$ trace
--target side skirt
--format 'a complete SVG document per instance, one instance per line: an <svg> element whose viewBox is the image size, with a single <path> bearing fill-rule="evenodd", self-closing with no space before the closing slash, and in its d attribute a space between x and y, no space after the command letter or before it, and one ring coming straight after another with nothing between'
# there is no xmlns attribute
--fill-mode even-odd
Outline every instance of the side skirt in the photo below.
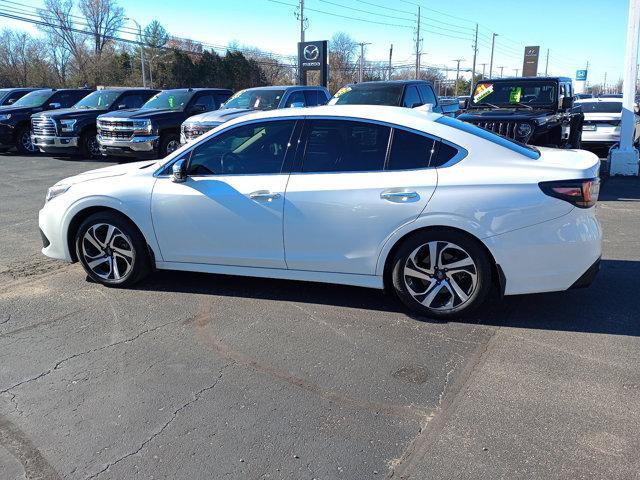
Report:
<svg viewBox="0 0 640 480"><path fill-rule="evenodd" d="M159 270L175 270L219 274L268 278L294 280L346 285L378 289L383 289L383 276L336 273L312 271L278 269L206 264L156 261L156 268Z"/></svg>

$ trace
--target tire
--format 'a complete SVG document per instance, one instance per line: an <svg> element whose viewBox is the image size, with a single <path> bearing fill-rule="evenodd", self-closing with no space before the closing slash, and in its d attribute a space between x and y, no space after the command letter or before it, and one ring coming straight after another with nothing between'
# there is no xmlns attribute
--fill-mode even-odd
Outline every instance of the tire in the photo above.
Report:
<svg viewBox="0 0 640 480"><path fill-rule="evenodd" d="M109 211L105 211L90 215L80 226L76 234L75 241L76 255L91 280L107 286L128 287L143 279L151 270L151 262L146 243L134 224L122 215Z"/></svg>
<svg viewBox="0 0 640 480"><path fill-rule="evenodd" d="M82 134L80 138L80 155L85 159L97 159L102 157L99 146L96 136L97 132L93 131L89 131Z"/></svg>
<svg viewBox="0 0 640 480"><path fill-rule="evenodd" d="M18 153L22 155L31 155L37 153L38 149L31 143L30 133L30 129L27 127L23 127L18 130L16 137L16 143L15 145Z"/></svg>
<svg viewBox="0 0 640 480"><path fill-rule="evenodd" d="M391 278L395 292L404 305L417 314L436 319L446 319L460 317L473 311L483 303L492 287L492 276L491 261L478 241L461 232L446 229L418 232L401 243L393 259ZM435 266L431 264L432 253L436 260ZM456 264L455 273L451 267Z"/></svg>
<svg viewBox="0 0 640 480"><path fill-rule="evenodd" d="M162 136L160 141L159 152L159 158L163 158L170 154L178 148L180 148L180 138L178 134L173 133L169 133Z"/></svg>

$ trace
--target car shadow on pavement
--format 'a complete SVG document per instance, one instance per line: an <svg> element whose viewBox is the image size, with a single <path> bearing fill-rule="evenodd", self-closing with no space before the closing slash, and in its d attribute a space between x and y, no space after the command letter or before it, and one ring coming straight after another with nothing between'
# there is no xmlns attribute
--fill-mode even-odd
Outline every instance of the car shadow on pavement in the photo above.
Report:
<svg viewBox="0 0 640 480"><path fill-rule="evenodd" d="M640 276L640 261L603 260L602 268L595 281L589 288L542 294L513 296L500 300L495 294L475 313L456 322L505 327L640 336L639 307L637 288ZM171 271L159 271L136 287L140 290L176 292L254 299L297 302L406 314L406 310L393 295L365 288L293 281ZM442 321L407 314L417 321L443 323Z"/></svg>
<svg viewBox="0 0 640 480"><path fill-rule="evenodd" d="M640 179L637 177L610 177L602 184L599 196L599 201L636 201L640 200Z"/></svg>

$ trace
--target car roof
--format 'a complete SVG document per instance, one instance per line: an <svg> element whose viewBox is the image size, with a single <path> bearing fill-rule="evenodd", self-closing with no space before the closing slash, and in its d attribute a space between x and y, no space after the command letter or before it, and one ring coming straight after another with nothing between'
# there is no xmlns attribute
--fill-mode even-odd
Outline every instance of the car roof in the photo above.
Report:
<svg viewBox="0 0 640 480"><path fill-rule="evenodd" d="M218 88L194 87L196 88L183 88L165 89L161 91L185 92L192 92L209 91L221 93L227 93L232 91L230 89Z"/></svg>
<svg viewBox="0 0 640 480"><path fill-rule="evenodd" d="M508 81L512 81L515 79L526 81L572 81L572 79L568 77L563 77L541 76L536 77L514 77L492 78L488 78L477 82L491 82Z"/></svg>
<svg viewBox="0 0 640 480"><path fill-rule="evenodd" d="M354 87L360 87L370 85L397 85L420 84L426 84L431 85L431 82L424 80L408 79L410 80L394 80L372 81L363 82L355 83L351 83L347 86Z"/></svg>
<svg viewBox="0 0 640 480"><path fill-rule="evenodd" d="M270 85L272 86L252 87L243 90L250 90L248 91L255 90L322 90L324 91L326 87L320 86L292 85Z"/></svg>

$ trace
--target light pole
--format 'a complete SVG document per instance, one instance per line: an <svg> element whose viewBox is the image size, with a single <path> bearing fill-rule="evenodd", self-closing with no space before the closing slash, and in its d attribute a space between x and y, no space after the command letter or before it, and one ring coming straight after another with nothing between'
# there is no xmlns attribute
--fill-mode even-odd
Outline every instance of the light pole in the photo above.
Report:
<svg viewBox="0 0 640 480"><path fill-rule="evenodd" d="M500 70L500 78L503 78L503 71L505 67L506 66L500 66L498 67Z"/></svg>
<svg viewBox="0 0 640 480"><path fill-rule="evenodd" d="M364 68L364 46L371 44L372 43L366 42L360 42L359 44L361 49L359 67L359 82L360 84L363 80Z"/></svg>
<svg viewBox="0 0 640 480"><path fill-rule="evenodd" d="M485 71L487 63L483 63L481 64L483 68L482 69L482 78L484 81L485 77Z"/></svg>
<svg viewBox="0 0 640 480"><path fill-rule="evenodd" d="M140 44L141 65L142 73L142 78L143 86L145 89L147 85L146 83L146 79L145 64L143 43L142 30L140 25L135 19L128 17L124 18L133 22L137 26Z"/></svg>
<svg viewBox="0 0 640 480"><path fill-rule="evenodd" d="M519 69L517 68L514 69L515 75L515 77L518 77Z"/></svg>
<svg viewBox="0 0 640 480"><path fill-rule="evenodd" d="M493 33L492 40L491 54L490 59L489 78L493 77L492 76L493 63L494 55L495 39L498 35L497 33Z"/></svg>
<svg viewBox="0 0 640 480"><path fill-rule="evenodd" d="M454 96L457 96L458 94L458 85L460 69L460 62L464 60L465 59L454 59L453 61L457 62L456 75L456 82L454 88Z"/></svg>

